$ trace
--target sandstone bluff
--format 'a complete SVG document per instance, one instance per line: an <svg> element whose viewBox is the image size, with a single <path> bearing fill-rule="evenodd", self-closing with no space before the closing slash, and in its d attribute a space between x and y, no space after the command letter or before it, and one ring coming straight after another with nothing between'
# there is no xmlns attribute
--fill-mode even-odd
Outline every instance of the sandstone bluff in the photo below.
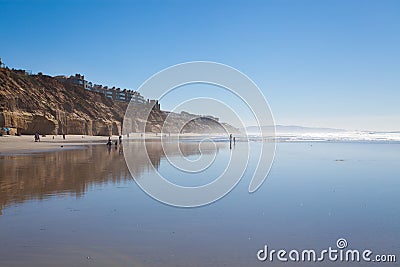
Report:
<svg viewBox="0 0 400 267"><path fill-rule="evenodd" d="M89 135L120 135L125 112L128 106L128 101L116 101L103 94L86 90L79 85L42 74L32 75L20 70L11 70L7 68L0 68L0 128L10 128L10 134L33 134L37 131L41 134L66 134ZM175 123L168 125L168 132L191 132L195 133L222 132L224 128L231 132L236 132L235 128L227 124L219 123L215 120L197 116L185 112L171 114ZM146 132L160 132L164 122L170 112L160 110L159 106L151 111L146 126ZM129 121L129 127L132 132L140 132L140 125L144 123L139 116ZM139 114L145 110L145 106L137 105L134 109ZM187 121L191 119L189 123L185 123L182 129L182 122Z"/></svg>

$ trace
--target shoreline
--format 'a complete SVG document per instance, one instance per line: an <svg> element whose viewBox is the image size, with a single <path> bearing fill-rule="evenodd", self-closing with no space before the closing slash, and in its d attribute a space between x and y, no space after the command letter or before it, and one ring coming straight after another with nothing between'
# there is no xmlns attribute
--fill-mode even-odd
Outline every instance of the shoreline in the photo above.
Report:
<svg viewBox="0 0 400 267"><path fill-rule="evenodd" d="M40 137L41 142L34 142L34 135L28 135L16 136L8 135L0 137L0 156L23 155L51 152L56 152L64 150L79 149L84 149L92 145L105 145L108 140L108 136L67 135L65 141L61 135L49 135L45 137ZM378 138L374 139L362 138L321 138L321 136L314 136L304 135L293 138L293 136L277 135L273 141L276 143L322 143L326 142L331 143L369 143L400 144L400 136L388 138ZM203 139L211 139L229 142L229 137L224 134L214 134L210 135L198 134L193 134L187 133L183 135L172 134L169 136L152 133L143 134L139 133L132 133L129 138L123 135L123 141L160 141L162 137L174 141L189 141ZM236 136L239 142L263 142L263 138L253 137ZM119 140L119 136L111 136L112 143Z"/></svg>

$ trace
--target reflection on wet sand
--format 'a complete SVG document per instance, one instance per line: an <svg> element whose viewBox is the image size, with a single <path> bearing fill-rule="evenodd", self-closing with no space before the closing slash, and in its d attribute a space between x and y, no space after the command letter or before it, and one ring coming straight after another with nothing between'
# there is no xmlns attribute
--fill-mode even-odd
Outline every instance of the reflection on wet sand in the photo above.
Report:
<svg viewBox="0 0 400 267"><path fill-rule="evenodd" d="M90 185L106 183L110 181L114 182L129 179L129 173L126 167L123 157L118 150L113 149L108 152L106 146L93 146L82 150L68 150L60 152L13 156L4 156L0 158L0 209L6 206L15 203L19 203L31 199L43 199L52 195L69 194L73 194L79 197L87 190Z"/></svg>
<svg viewBox="0 0 400 267"><path fill-rule="evenodd" d="M0 157L0 216L2 209L10 205L33 199L44 199L51 196L70 194L80 198L92 185L99 185L107 183L117 183L131 179L131 176L125 162L122 147L108 147L101 145L94 145L82 150L68 150L59 152L24 155L4 156ZM163 147L159 141L146 142L146 152L141 151L141 147L139 142L131 142L127 148L134 152L134 161L136 164L132 170L134 177L138 177L150 167L146 154L148 154L152 165L156 168L160 165L160 161L165 155ZM180 155L181 153L185 156L200 154L198 143L180 143L180 149L168 149L168 155ZM202 149L202 153L215 153L215 147L206 146L206 149Z"/></svg>

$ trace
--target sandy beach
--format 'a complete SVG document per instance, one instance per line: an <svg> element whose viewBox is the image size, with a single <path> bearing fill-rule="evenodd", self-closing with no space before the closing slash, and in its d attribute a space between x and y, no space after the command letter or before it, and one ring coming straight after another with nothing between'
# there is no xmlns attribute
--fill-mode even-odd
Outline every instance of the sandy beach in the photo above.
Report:
<svg viewBox="0 0 400 267"><path fill-rule="evenodd" d="M108 140L108 136L69 135L66 135L66 140L63 139L62 135L48 135L45 137L40 136L40 142L34 142L34 135L26 135L18 136L6 135L0 137L0 155L21 154L25 154L41 152L49 152L70 149L82 149L89 145L105 145ZM226 135L216 134L210 135L188 134L180 135L172 134L169 136L164 135L172 140L175 139L185 139L198 138L203 139L206 137L226 137ZM140 140L144 139L149 140L157 140L161 139L161 134L149 133L143 135L139 133L134 133L129 135L129 140ZM110 136L113 143L118 140L119 136ZM123 135L123 140L127 140L127 137Z"/></svg>
<svg viewBox="0 0 400 267"><path fill-rule="evenodd" d="M93 136L71 135L67 135L64 141L62 135L49 135L45 137L40 137L40 142L34 142L34 135L12 136L0 136L0 155L15 154L28 153L45 152L69 149L78 149L83 148L87 145L91 144L106 144L108 137L104 136ZM118 136L112 136L112 141L118 140Z"/></svg>

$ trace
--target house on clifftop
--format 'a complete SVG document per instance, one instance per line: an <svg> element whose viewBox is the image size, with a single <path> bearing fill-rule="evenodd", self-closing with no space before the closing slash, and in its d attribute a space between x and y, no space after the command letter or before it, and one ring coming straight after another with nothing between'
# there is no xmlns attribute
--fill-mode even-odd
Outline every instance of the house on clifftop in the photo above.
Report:
<svg viewBox="0 0 400 267"><path fill-rule="evenodd" d="M123 89L114 87L110 88L107 86L97 84L93 84L92 82L85 80L84 75L76 74L69 77L61 75L53 77L62 82L69 82L73 84L77 85L82 88L82 89L101 94L115 101L132 102L139 105L143 104L144 105L151 105L154 110L160 110L160 105L157 100L151 100L147 99L147 102L145 99L139 92L127 89Z"/></svg>

